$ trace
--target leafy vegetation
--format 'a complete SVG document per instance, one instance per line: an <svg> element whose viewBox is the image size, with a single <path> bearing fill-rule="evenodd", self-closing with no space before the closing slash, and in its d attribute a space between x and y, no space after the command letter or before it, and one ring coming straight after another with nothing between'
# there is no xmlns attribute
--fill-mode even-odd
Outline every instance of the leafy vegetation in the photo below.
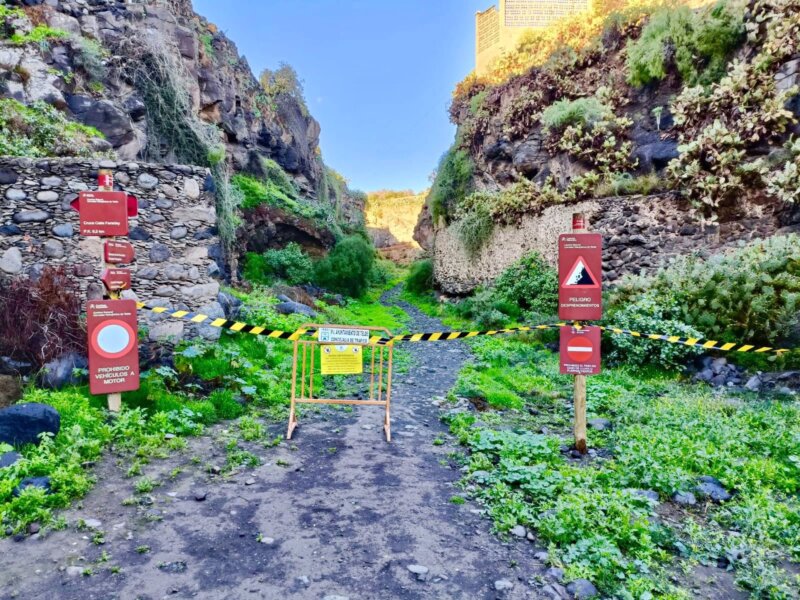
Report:
<svg viewBox="0 0 800 600"><path fill-rule="evenodd" d="M617 368L592 378L588 390L589 415L613 419L611 432L590 430L590 443L601 455L589 462L573 461L561 449L570 440L569 415L563 405L570 392L570 378L558 375L558 360L536 341L517 338L480 338L472 343L478 365L465 367L453 392L504 410L476 415L462 409L448 414L451 431L469 451L465 461L464 489L487 508L497 530L503 533L520 524L533 529L539 539L548 546L550 564L565 569L565 581L586 577L596 585L603 596L623 598L687 598L670 575L676 561L687 573L696 565L723 562L736 571L737 583L757 597L790 599L795 581L780 565L786 559L797 560L800 508L796 496L800 480L796 454L800 405L796 403L754 402L732 404L733 400L639 369ZM657 519L656 506L678 491L693 491L700 476L713 476L735 494L731 502L684 512L679 519ZM657 493L659 501L654 503L639 489ZM532 433L546 423L546 433Z"/></svg>
<svg viewBox="0 0 800 600"><path fill-rule="evenodd" d="M373 246L364 237L357 235L351 235L341 240L328 255L316 265L316 280L318 284L332 291L342 293L357 298L363 295L369 286L369 279L375 264L375 254Z"/></svg>
<svg viewBox="0 0 800 600"><path fill-rule="evenodd" d="M781 67L800 47L792 21L785 16L796 11L780 0L759 0L754 3L747 20L748 42L753 45L754 54L745 61L735 60L731 62L724 77L707 89L700 86L686 87L674 102L672 108L682 144L680 156L671 162L668 171L673 184L698 205L713 213L717 208L743 195L735 193L736 188L750 194L766 187L779 197L783 197L770 182L780 178L780 169L764 160L745 161L746 152L755 146L780 139L796 119L787 107L789 100L799 93L796 86L779 88L776 83L776 75Z"/></svg>
<svg viewBox="0 0 800 600"><path fill-rule="evenodd" d="M775 347L796 342L800 296L800 237L789 235L756 242L732 252L705 259L694 257L683 257L651 278L632 277L623 280L611 296L609 321L629 328L632 321L644 329L659 327L646 333L671 332L699 337L699 331L710 339L726 342L748 343ZM621 356L631 357L624 348L631 345L620 338L613 338ZM653 361L663 358L672 363L663 352L652 357Z"/></svg>
<svg viewBox="0 0 800 600"><path fill-rule="evenodd" d="M471 181L473 170L473 164L468 154L463 150L451 148L440 161L428 200L429 206L434 220L444 219L446 222L452 216L454 207L458 206L471 190Z"/></svg>
<svg viewBox="0 0 800 600"><path fill-rule="evenodd" d="M98 155L92 144L93 138L104 139L103 134L94 128L83 125L67 119L64 114L49 104L40 101L28 106L9 98L0 98L0 154L10 156L42 157L55 156L76 156L89 157Z"/></svg>
<svg viewBox="0 0 800 600"><path fill-rule="evenodd" d="M416 262L411 266L405 283L405 289L414 294L423 294L429 292L433 289L434 280L433 273L433 261L430 259L425 259Z"/></svg>
<svg viewBox="0 0 800 600"><path fill-rule="evenodd" d="M292 285L306 284L315 281L314 265L309 257L298 244L292 242L282 249L275 249L267 250L264 254L248 253L245 262L244 273L245 279L253 283L270 284L277 280L281 280Z"/></svg>
<svg viewBox="0 0 800 600"><path fill-rule="evenodd" d="M628 79L632 85L640 86L664 79L671 65L669 61L674 60L675 66L683 81L689 85L708 84L718 80L722 75L733 51L744 41L745 33L741 10L732 10L724 0L709 8L696 12L685 6L673 6L661 8L651 15L639 38L628 43L627 53ZM674 49L674 56L670 55L669 49Z"/></svg>
<svg viewBox="0 0 800 600"><path fill-rule="evenodd" d="M41 48L46 48L51 40L62 39L69 37L68 32L60 29L50 27L46 25L41 24L36 26L29 33L14 33L11 37L11 43L19 46L29 44L38 44Z"/></svg>
<svg viewBox="0 0 800 600"><path fill-rule="evenodd" d="M303 114L307 116L308 112L303 93L303 87L302 83L293 67L286 63L281 63L275 71L268 69L263 70L259 78L263 90L270 103L274 106L282 96L288 97L297 102Z"/></svg>

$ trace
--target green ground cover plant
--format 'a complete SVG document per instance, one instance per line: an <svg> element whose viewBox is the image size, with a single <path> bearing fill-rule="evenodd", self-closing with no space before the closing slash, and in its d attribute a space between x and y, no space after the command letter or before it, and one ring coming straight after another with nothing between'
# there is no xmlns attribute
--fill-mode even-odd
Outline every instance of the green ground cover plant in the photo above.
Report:
<svg viewBox="0 0 800 600"><path fill-rule="evenodd" d="M140 390L123 394L122 412L112 419L105 408L105 397L89 395L88 386L75 386L56 391L27 388L21 402L38 402L54 406L61 414L61 430L57 436L45 437L40 445L21 448L22 459L10 467L0 470L0 535L23 532L35 521L46 531L68 525L57 511L87 494L95 480L89 465L111 451L127 466L128 477L140 477L143 465L186 449L185 437L201 435L221 420L238 419L232 433L220 439L227 455L226 472L257 464L261 459L238 443L264 441L264 448L275 444L265 440L264 421L285 421L290 394L292 342L224 331L218 342L188 341L176 348L174 368L163 366L144 372ZM343 306L318 305L322 322L387 326L398 332L404 331L405 314L400 308L390 308L376 303L381 293L401 280L403 272L391 272L385 284L370 288L361 300L347 300ZM243 320L270 328L293 331L308 318L301 315L279 315L274 308L278 302L266 288L258 287L250 293L231 291L244 301ZM52 494L32 487L15 496L14 489L25 477L50 476ZM408 368L408 354L397 348L395 363L401 371ZM318 378L317 389L336 388L340 381ZM141 478L136 485L141 492L157 482Z"/></svg>
<svg viewBox="0 0 800 600"><path fill-rule="evenodd" d="M800 237L792 234L755 242L730 252L705 259L690 257L681 258L651 277L633 277L624 279L609 297L607 322L630 328L635 324L650 333L671 332L725 342L745 343L776 347L791 347L797 343L798 307L800 300ZM640 360L633 353L642 353L628 341L616 336L611 339L615 355L627 359ZM683 352L662 350L651 358L671 365ZM791 365L797 361L797 353L791 353L784 359ZM738 360L754 360L743 355Z"/></svg>
<svg viewBox="0 0 800 600"><path fill-rule="evenodd" d="M465 366L453 393L500 408L501 412L451 412L447 417L452 432L468 450L463 488L486 507L498 531L504 532L519 524L530 527L549 548L549 562L566 570L566 581L586 577L606 596L620 598L690 598L692 593L681 588L669 574L678 569L690 571L698 564L729 564L739 585L759 598L792 598L798 582L784 561L800 561L800 503L797 495L800 490L800 403L756 399L746 395L714 395L705 387L686 385L657 371L621 366L590 379L588 389L588 416L609 418L614 426L610 431L590 431L590 445L601 454L588 462L572 461L561 449L571 443L569 403L571 379L558 375L558 358L533 338L479 338L471 342L478 366ZM720 505L703 502L667 522L657 518L656 505L667 502L676 491L693 491L700 476L715 476L734 497ZM658 493L658 503L635 491L644 489ZM537 433L546 422L548 433Z"/></svg>
<svg viewBox="0 0 800 600"><path fill-rule="evenodd" d="M0 98L0 155L30 157L65 156L78 156L89 157L98 155L91 143L93 138L104 139L103 133L95 129L67 119L64 114L52 106L40 101L27 106L11 98Z"/></svg>

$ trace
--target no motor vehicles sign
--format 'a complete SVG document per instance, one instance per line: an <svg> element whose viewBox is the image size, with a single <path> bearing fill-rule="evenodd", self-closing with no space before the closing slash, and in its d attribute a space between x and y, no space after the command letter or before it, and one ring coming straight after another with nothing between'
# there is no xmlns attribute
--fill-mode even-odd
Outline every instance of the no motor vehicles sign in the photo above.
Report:
<svg viewBox="0 0 800 600"><path fill-rule="evenodd" d="M138 341L137 336L137 309L135 300L101 300L89 302L87 309L87 324L89 343L89 368L90 390L91 394L111 394L139 389Z"/></svg>
<svg viewBox="0 0 800 600"><path fill-rule="evenodd" d="M591 375L600 373L601 357L600 349L601 337L601 330L597 327L583 327L579 329L571 326L563 326L560 330L560 374Z"/></svg>

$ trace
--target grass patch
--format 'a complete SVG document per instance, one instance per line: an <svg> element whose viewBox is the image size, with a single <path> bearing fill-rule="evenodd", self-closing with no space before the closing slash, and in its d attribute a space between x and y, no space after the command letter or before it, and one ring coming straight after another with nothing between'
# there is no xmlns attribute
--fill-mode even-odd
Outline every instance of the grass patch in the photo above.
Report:
<svg viewBox="0 0 800 600"><path fill-rule="evenodd" d="M483 339L472 344L477 363L462 370L454 393L479 392L486 398L515 398L506 413L452 413L448 416L451 432L468 448L466 485L476 499L486 506L499 532L521 524L533 529L550 550L550 563L565 568L567 581L579 578L591 579L604 596L624 598L685 598L692 594L679 588L669 576L674 569L731 560L738 584L760 598L790 598L797 583L782 563L800 559L800 402L759 401L750 395L714 395L704 386L688 385L654 370L616 368L588 380L588 416L611 419L612 431L589 431L590 446L608 453L606 459L596 459L587 464L571 461L559 448L571 444L570 415L564 399L570 397L571 379L558 374L558 358L532 339ZM634 490L653 490L664 503L677 491L694 492L700 476L715 476L734 497L723 505L706 504L668 522L655 517L656 504ZM544 423L551 432L538 433Z"/></svg>

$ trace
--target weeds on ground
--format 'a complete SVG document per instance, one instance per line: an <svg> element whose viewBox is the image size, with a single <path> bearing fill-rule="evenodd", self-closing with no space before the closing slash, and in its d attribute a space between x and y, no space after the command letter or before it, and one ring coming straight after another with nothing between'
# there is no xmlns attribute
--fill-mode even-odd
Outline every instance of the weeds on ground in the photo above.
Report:
<svg viewBox="0 0 800 600"><path fill-rule="evenodd" d="M737 583L758 598L792 598L797 584L782 566L785 561L800 561L800 403L758 399L751 395L713 394L708 388L688 385L657 371L618 369L590 378L587 395L589 417L608 417L614 426L609 432L590 429L590 445L599 452L589 463L571 460L565 450L571 443L568 378L557 374L557 358L534 340L484 338L473 343L477 364L463 368L454 392L505 407L506 412L452 412L447 417L451 431L468 450L463 488L486 507L499 533L521 524L531 528L549 548L551 564L565 568L567 580L586 577L605 595L622 598L687 597L668 577L677 563L689 569L698 563L727 566L735 571ZM656 507L677 492L694 492L700 500L697 507L679 510L681 517L675 523L660 519ZM722 504L707 503L696 489L699 476L713 476L734 496ZM535 433L553 412L562 413L555 432ZM657 492L660 501L650 500L642 491Z"/></svg>

